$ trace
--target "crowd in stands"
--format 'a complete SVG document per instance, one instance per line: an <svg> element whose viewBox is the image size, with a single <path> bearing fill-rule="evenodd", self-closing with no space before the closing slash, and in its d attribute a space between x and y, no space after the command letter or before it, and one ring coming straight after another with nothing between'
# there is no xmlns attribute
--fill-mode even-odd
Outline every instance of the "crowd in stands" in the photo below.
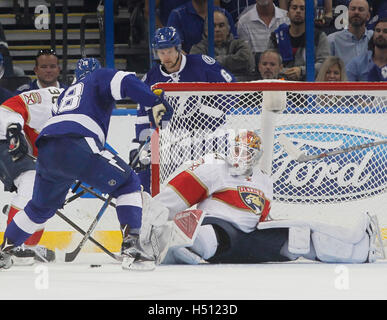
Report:
<svg viewBox="0 0 387 320"><path fill-rule="evenodd" d="M305 0L215 0L214 5L214 58L239 79L249 74L251 80L264 78L259 71L260 54L271 48L280 55L282 68L279 76L286 80L305 81L306 77L305 49L306 45L305 16ZM339 72L349 81L387 81L387 56L386 52L387 32L387 2L376 0L315 0L315 73L316 81L320 69L325 60L333 56L337 58L337 68L346 67ZM176 28L182 39L184 52L192 54L208 54L207 0L164 0L156 2L157 27L172 26Z"/></svg>
<svg viewBox="0 0 387 320"><path fill-rule="evenodd" d="M214 58L227 70L234 74L238 81L266 79L271 77L295 81L306 81L306 57L305 0L214 0ZM315 27L314 34L315 81L331 81L336 78L342 81L387 81L387 1L379 0L315 0ZM173 26L179 34L182 41L182 53L187 54L209 54L207 0L156 0L156 27ZM65 83L60 83L60 68L58 58L53 50L41 50L37 53L34 71L36 79L15 91L15 95L26 90L41 88L48 86L67 87ZM3 28L0 23L0 53L3 66L3 78L7 78L24 75L23 70L14 65L8 47ZM139 7L143 8L145 18L149 13L149 0L121 0L114 3L118 6L125 6L129 11ZM331 76L320 74L321 69L325 73L331 72ZM142 30L147 33L145 25Z"/></svg>

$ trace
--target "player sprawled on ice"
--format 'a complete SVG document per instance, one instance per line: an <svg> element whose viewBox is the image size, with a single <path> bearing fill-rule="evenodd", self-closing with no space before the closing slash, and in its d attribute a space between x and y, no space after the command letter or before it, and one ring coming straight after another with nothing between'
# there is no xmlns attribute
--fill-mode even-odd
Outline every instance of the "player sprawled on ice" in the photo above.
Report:
<svg viewBox="0 0 387 320"><path fill-rule="evenodd" d="M214 59L205 55L186 55L182 53L182 42L177 30L173 27L164 27L156 30L152 43L152 47L154 59L159 62L144 76L143 81L150 87L157 83L165 82L235 82L235 77ZM152 131L149 130L149 122L148 115L143 105L139 104L137 111L137 119L135 127L136 137L134 140L136 146L130 153L130 157L134 158ZM211 117L206 114L202 114L199 121L194 122L195 114L186 115L192 111L191 108L186 106L191 103L187 100L184 113L187 117L188 127L195 130L205 123L208 127L211 123ZM150 192L150 167L146 158L135 168L139 176L145 191ZM196 106L198 102L192 103L191 106ZM219 107L222 107L220 102ZM183 110L178 111L183 112Z"/></svg>
<svg viewBox="0 0 387 320"><path fill-rule="evenodd" d="M19 211L23 209L32 196L35 176L36 165L33 157L37 157L37 149L35 145L35 141L45 122L52 117L51 111L63 89L59 89L55 87L49 87L47 88L28 91L13 97L5 101L0 107L0 179L4 185L4 190L13 193L10 204L3 208L3 212L8 215L7 224L11 222ZM30 236L13 249L15 264L33 264L35 260L43 262L50 262L55 260L55 252L44 247L38 244L40 241L44 231L44 223L41 223Z"/></svg>
<svg viewBox="0 0 387 320"><path fill-rule="evenodd" d="M345 224L337 225L313 221L290 220L268 220L273 196L273 184L270 176L262 172L257 165L263 153L260 137L254 131L245 131L235 135L228 155L224 157L213 154L209 154L186 170L174 177L163 191L153 199L166 207L169 214L169 220L175 219L175 223L185 226L185 231L192 239L192 245L188 247L172 245L162 263L171 264L197 264L204 261L211 263L246 263L279 262L294 260L302 257L323 262L358 263L372 262L383 252L378 252L376 244L377 222L367 214L362 212L353 212ZM180 212L197 204L197 211L187 211L184 218ZM195 231L194 227L196 224L200 225ZM167 234L163 233L160 239Z"/></svg>
<svg viewBox="0 0 387 320"><path fill-rule="evenodd" d="M19 246L55 214L56 210L62 206L69 189L76 179L116 198L116 211L123 234L122 252L127 267L152 258L144 255L138 244L138 240L142 216L142 205L141 186L137 176L128 164L119 157L104 148L112 112L116 101L128 97L145 105L149 113L150 119L154 127L159 127L161 121L171 116L169 105L160 97L156 95L132 73L114 70L100 67L98 60L93 58L85 58L78 61L75 73L76 81L59 96L57 105L53 109L54 116L47 121L35 142L38 149L37 168L32 198L23 209L17 213L6 229L0 252L0 268L9 268L12 264L12 254L15 247Z"/></svg>

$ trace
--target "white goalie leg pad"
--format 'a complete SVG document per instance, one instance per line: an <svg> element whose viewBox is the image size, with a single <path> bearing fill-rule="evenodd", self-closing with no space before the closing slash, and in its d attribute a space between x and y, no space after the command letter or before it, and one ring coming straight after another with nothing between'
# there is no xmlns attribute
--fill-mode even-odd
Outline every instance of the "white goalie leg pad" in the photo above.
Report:
<svg viewBox="0 0 387 320"><path fill-rule="evenodd" d="M189 264L193 265L198 264L203 260L206 260L212 257L216 252L218 245L217 238L214 230L212 225L199 226L197 235L192 245L188 247L176 246L172 246L169 250L164 260L163 259L163 264Z"/></svg>
<svg viewBox="0 0 387 320"><path fill-rule="evenodd" d="M151 195L145 192L141 192L142 198L142 224L140 234L140 241L143 243L150 243L152 228L156 227L156 228L161 226L167 223L168 219L169 212L168 208L167 208L158 201L151 197Z"/></svg>
<svg viewBox="0 0 387 320"><path fill-rule="evenodd" d="M308 247L308 229L310 230L311 238L315 253L318 259L323 262L360 263L367 262L370 249L370 237L367 229L370 223L370 218L368 214L360 213L351 213L351 223L339 225L326 222L317 221L285 220L262 222L258 225L258 229L277 228L289 228L289 245L288 252L308 257L306 253Z"/></svg>

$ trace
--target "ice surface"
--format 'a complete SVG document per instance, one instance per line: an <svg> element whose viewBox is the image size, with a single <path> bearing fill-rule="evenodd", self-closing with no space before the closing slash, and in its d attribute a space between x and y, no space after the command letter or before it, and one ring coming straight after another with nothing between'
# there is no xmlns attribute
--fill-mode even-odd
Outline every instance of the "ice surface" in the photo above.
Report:
<svg viewBox="0 0 387 320"><path fill-rule="evenodd" d="M326 264L304 260L286 263L271 263L251 265L212 265L204 264L196 266L179 265L169 266L160 265L153 271L132 271L122 270L120 264L103 253L81 253L74 262L68 263L62 262L60 253L57 262L49 264L36 264L32 266L15 266L10 269L0 271L0 300L18 299L39 300L100 300L209 300L235 300L340 299L387 299L387 294L387 260L382 260L372 264ZM92 268L90 264L101 264L102 267Z"/></svg>

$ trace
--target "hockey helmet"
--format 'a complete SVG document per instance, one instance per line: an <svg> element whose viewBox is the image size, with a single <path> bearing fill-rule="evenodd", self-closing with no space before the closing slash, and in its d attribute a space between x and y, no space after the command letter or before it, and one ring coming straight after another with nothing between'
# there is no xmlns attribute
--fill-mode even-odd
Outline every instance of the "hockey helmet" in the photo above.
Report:
<svg viewBox="0 0 387 320"><path fill-rule="evenodd" d="M174 27L162 27L164 28L159 28L156 30L154 38L152 44L153 53L156 59L157 57L157 50L162 49L170 48L175 47L179 52L181 49L181 40L179 35L177 31Z"/></svg>
<svg viewBox="0 0 387 320"><path fill-rule="evenodd" d="M95 58L82 58L80 59L79 59L76 65L75 72L75 77L76 81L82 80L84 78L89 74L98 69L101 68L100 62Z"/></svg>
<svg viewBox="0 0 387 320"><path fill-rule="evenodd" d="M257 132L249 130L244 130L238 134L235 138L230 141L230 147L227 156L227 161L231 166L230 171L232 175L248 175L252 173L253 167L257 164L263 153L261 145L261 139Z"/></svg>

